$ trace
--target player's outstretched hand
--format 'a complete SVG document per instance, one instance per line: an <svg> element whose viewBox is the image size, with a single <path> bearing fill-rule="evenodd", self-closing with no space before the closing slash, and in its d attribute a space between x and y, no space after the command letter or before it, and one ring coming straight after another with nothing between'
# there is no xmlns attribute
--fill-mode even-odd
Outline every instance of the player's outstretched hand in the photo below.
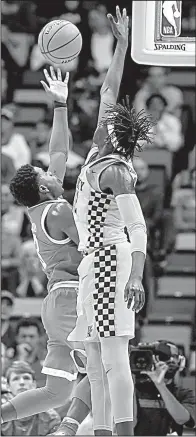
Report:
<svg viewBox="0 0 196 437"><path fill-rule="evenodd" d="M131 305L134 298L134 304L132 310L136 312L137 313L141 310L144 305L145 301L145 294L141 280L137 279L134 279L130 278L125 288L124 297L126 303L127 301L127 306L128 310L131 306Z"/></svg>
<svg viewBox="0 0 196 437"><path fill-rule="evenodd" d="M64 81L62 80L62 76L60 68L57 68L57 73L55 73L54 69L51 65L50 70L50 75L46 69L43 70L47 83L43 81L41 81L41 83L45 90L47 94L53 102L64 103L68 102L67 101L68 95L68 89L69 73L66 73L66 75Z"/></svg>
<svg viewBox="0 0 196 437"><path fill-rule="evenodd" d="M128 46L129 23L129 18L127 14L126 8L124 8L122 14L121 14L119 6L116 6L116 16L115 18L110 14L107 15L111 25L112 31L114 35L119 42L122 42L123 45Z"/></svg>

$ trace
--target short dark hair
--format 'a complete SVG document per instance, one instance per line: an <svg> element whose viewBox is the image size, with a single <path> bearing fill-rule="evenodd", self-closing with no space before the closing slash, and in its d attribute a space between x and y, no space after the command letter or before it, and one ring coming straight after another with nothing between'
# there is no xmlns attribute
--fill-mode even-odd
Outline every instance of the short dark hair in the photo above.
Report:
<svg viewBox="0 0 196 437"><path fill-rule="evenodd" d="M156 124L153 120L151 115L146 115L143 110L136 114L135 108L130 105L129 97L127 95L124 101L115 105L108 105L108 109L106 112L106 116L101 120L100 125L105 127L108 129L108 125L113 125L113 130L106 135L105 144L112 142L113 145L116 152L123 156L127 159L132 159L136 150L141 151L142 147L140 142L152 143L153 135L151 131L152 127Z"/></svg>
<svg viewBox="0 0 196 437"><path fill-rule="evenodd" d="M33 380L35 380L35 373L29 363L28 363L24 361L14 361L8 368L6 371L6 376L5 374L8 383L9 383L11 375L14 372L18 374L27 373L31 375L32 375Z"/></svg>
<svg viewBox="0 0 196 437"><path fill-rule="evenodd" d="M37 204L40 200L38 180L38 175L33 166L28 164L26 164L19 168L10 183L10 190L13 196L19 204L27 207L31 207Z"/></svg>
<svg viewBox="0 0 196 437"><path fill-rule="evenodd" d="M40 324L36 318L30 317L28 318L21 318L18 322L16 326L16 335L18 335L20 328L27 327L35 326L37 329L40 336L42 333L41 329Z"/></svg>
<svg viewBox="0 0 196 437"><path fill-rule="evenodd" d="M151 103L154 99L158 99L162 101L162 102L165 107L167 106L167 102L165 98L160 94L152 94L146 101L146 106L148 109Z"/></svg>

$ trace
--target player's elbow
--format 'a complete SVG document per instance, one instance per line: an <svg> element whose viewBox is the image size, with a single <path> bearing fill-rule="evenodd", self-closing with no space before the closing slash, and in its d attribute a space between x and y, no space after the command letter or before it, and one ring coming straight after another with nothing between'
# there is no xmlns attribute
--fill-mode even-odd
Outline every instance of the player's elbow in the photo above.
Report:
<svg viewBox="0 0 196 437"><path fill-rule="evenodd" d="M107 105L107 103L114 104L116 103L117 96L114 90L107 84L103 84L100 91L101 100L105 102Z"/></svg>

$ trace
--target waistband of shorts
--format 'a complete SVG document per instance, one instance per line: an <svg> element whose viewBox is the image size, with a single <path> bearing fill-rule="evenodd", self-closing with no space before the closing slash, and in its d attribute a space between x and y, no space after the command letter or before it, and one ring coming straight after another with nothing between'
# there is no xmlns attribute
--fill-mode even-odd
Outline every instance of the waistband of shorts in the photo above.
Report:
<svg viewBox="0 0 196 437"><path fill-rule="evenodd" d="M62 288L72 288L74 289L79 287L79 282L77 281L61 281L59 282L58 282L52 285L53 286L49 289L49 293L57 289Z"/></svg>
<svg viewBox="0 0 196 437"><path fill-rule="evenodd" d="M80 253L82 254L83 258L89 255L95 254L96 251L101 250L105 248L105 249L112 246L116 246L116 247L124 245L129 245L131 244L127 241L123 241L121 242L113 243L97 247L98 248L93 248L81 251Z"/></svg>

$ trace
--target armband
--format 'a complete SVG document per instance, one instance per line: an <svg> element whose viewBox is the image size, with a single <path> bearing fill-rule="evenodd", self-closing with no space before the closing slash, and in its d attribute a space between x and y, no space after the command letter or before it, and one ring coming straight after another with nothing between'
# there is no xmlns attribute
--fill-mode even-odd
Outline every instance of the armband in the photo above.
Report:
<svg viewBox="0 0 196 437"><path fill-rule="evenodd" d="M54 109L61 108L67 108L67 103L54 102Z"/></svg>

